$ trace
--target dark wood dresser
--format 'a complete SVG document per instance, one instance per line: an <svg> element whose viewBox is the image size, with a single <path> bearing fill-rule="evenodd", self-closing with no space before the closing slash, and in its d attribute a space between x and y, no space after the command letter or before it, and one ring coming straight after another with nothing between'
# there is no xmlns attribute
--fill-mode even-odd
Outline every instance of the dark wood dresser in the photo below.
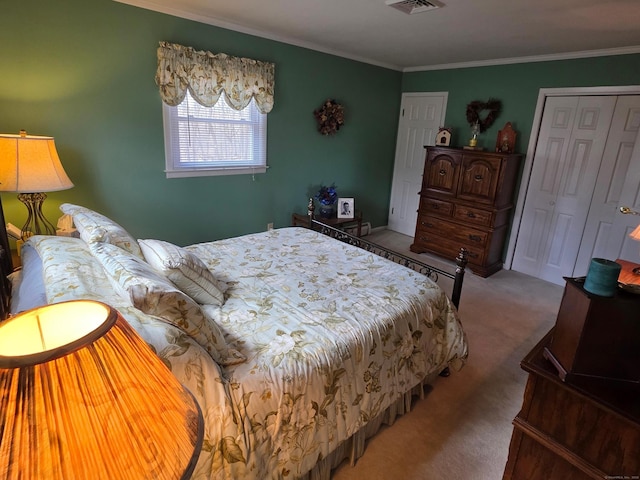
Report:
<svg viewBox="0 0 640 480"><path fill-rule="evenodd" d="M522 408L513 422L514 427L503 480L551 480L640 478L640 387L637 376L625 371L626 358L637 357L637 352L628 350L629 346L640 341L638 337L626 339L616 333L622 322L640 323L640 296L621 291L613 298L578 298L582 294L580 286L570 282L567 286L556 325L524 359L520 364L528 374ZM576 335L578 347L567 350L567 308L575 306L574 317L576 325L583 325L581 335ZM579 374L567 375L550 361L550 351L565 363L565 370L578 368ZM593 328L594 315L600 315L602 323L610 323L610 334ZM630 303L635 303L635 319L628 316ZM594 337L599 337L600 349L593 350ZM612 366L617 363L623 368L613 370ZM587 308L576 307L576 303L582 304ZM608 306L607 313L602 310L604 305Z"/></svg>
<svg viewBox="0 0 640 480"><path fill-rule="evenodd" d="M486 277L501 269L504 245L508 230L512 210L515 187L521 164L522 156L518 154L508 154L441 147L427 147L414 244L409 248L416 253L430 252L448 258L455 258L462 246L468 250L469 267L476 274Z"/></svg>

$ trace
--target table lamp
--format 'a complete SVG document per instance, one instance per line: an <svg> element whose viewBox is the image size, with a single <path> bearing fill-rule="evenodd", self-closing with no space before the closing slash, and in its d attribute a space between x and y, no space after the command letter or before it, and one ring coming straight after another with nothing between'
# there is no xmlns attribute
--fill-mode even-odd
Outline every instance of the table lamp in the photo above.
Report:
<svg viewBox="0 0 640 480"><path fill-rule="evenodd" d="M636 241L640 241L640 225L638 225L629 235L629 237ZM640 275L640 267L636 267L631 271L636 275Z"/></svg>
<svg viewBox="0 0 640 480"><path fill-rule="evenodd" d="M200 409L190 392L183 387L151 349L115 309L99 302L80 300L48 305L21 313L0 323L0 477L8 479L136 479L185 479L191 476L202 445L203 421Z"/></svg>
<svg viewBox="0 0 640 480"><path fill-rule="evenodd" d="M638 225L628 236L634 240L640 241L640 225ZM621 213L625 214L640 215L640 212L635 211L628 207L623 206L619 209ZM640 275L640 267L636 267L631 271L636 275Z"/></svg>
<svg viewBox="0 0 640 480"><path fill-rule="evenodd" d="M28 210L28 217L21 231L22 241L32 234L46 234L55 235L56 231L52 224L43 215L42 208L43 202L47 197L44 192L60 191L71 188L73 184L66 174L58 156L53 137L48 137L27 135L26 131L21 130L19 135L0 134L0 192L15 192L19 194L18 199L24 203Z"/></svg>

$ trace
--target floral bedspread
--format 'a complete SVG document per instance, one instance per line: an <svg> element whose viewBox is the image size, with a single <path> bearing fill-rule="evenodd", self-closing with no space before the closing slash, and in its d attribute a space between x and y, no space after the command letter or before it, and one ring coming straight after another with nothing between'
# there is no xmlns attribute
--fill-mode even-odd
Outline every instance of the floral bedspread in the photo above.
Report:
<svg viewBox="0 0 640 480"><path fill-rule="evenodd" d="M208 305L202 308L224 329L228 343L248 357L245 363L220 368L199 345L176 328L155 317L141 313L113 290L96 259L88 261L91 252L80 240L61 237L43 237L35 242L44 262L49 302L91 297L108 303L119 309L200 403L205 419L205 441L193 479L258 479L299 477L426 376L449 365L458 370L467 358L467 341L456 312L444 292L426 277L375 255L303 228L288 228L185 247L201 258L217 278L228 282L225 303L220 307Z"/></svg>

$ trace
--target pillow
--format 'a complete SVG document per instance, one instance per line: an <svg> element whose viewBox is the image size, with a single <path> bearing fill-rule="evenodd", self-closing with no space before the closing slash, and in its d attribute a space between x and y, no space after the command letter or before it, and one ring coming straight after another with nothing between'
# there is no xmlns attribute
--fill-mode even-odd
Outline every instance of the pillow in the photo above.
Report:
<svg viewBox="0 0 640 480"><path fill-rule="evenodd" d="M197 302L201 304L210 304L219 306L224 303L223 285L218 282L202 261L192 253L180 247L165 241L151 239L138 241L145 259L154 269L163 274L181 290Z"/></svg>
<svg viewBox="0 0 640 480"><path fill-rule="evenodd" d="M134 306L143 312L160 318L182 330L207 350L214 360L222 365L230 365L247 360L244 355L228 346L218 325L203 312L198 304L177 288L168 280L155 271L141 259L112 244L99 242L90 244L93 254L102 264L115 286L125 295L129 296Z"/></svg>
<svg viewBox="0 0 640 480"><path fill-rule="evenodd" d="M115 245L143 259L143 255L135 238L126 231L123 227L107 217L85 207L65 203L60 206L60 210L64 213L72 216L74 224L80 235L80 238L87 243L104 242Z"/></svg>
<svg viewBox="0 0 640 480"><path fill-rule="evenodd" d="M8 277L12 283L11 300L11 313L14 314L40 306L48 304L43 276L43 265L40 256L32 244L28 242L23 245L21 249L21 258L22 268L9 275Z"/></svg>

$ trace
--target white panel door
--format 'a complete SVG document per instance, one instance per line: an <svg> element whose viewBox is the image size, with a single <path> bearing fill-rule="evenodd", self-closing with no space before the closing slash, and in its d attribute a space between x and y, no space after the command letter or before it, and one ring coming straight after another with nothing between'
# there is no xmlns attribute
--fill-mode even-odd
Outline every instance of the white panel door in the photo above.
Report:
<svg viewBox="0 0 640 480"><path fill-rule="evenodd" d="M388 229L414 237L417 218L417 213L426 151L423 147L434 144L439 127L443 126L446 109L447 93L406 93L402 94L401 110L399 122L389 213Z"/></svg>
<svg viewBox="0 0 640 480"><path fill-rule="evenodd" d="M562 285L564 276L570 276L574 270L588 212L616 101L616 97L595 96L591 97L561 97L548 99L543 117L519 234L514 256L513 269Z"/></svg>
<svg viewBox="0 0 640 480"><path fill-rule="evenodd" d="M640 207L640 200L638 192L640 183L640 147L637 141L640 130L640 96L636 95L618 97L597 180L576 265L572 276L583 276L587 274L590 259L595 257L613 260L620 258L640 263L640 245L627 236L640 221L638 217L623 215L619 212L619 206L624 205L635 209Z"/></svg>

